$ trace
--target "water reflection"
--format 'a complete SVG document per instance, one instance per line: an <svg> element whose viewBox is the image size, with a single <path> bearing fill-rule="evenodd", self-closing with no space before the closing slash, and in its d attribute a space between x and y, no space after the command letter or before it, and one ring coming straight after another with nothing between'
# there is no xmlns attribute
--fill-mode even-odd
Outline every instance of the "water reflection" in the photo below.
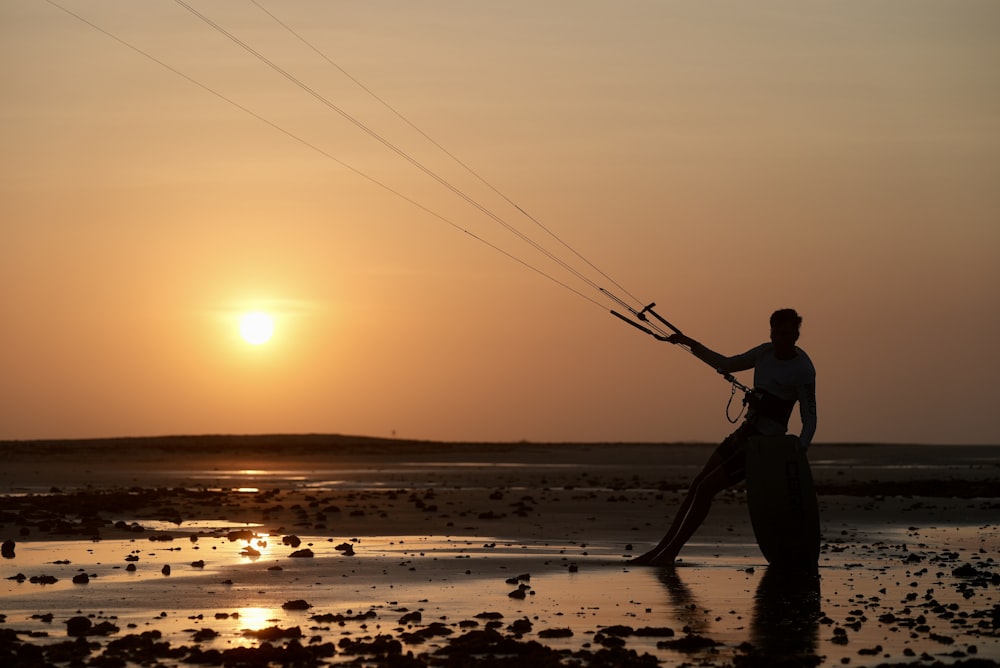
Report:
<svg viewBox="0 0 1000 668"><path fill-rule="evenodd" d="M755 653L778 659L795 659L801 665L813 665L819 661L816 655L821 614L820 576L814 573L790 572L768 567L758 586L755 597L751 626L751 641Z"/></svg>
<svg viewBox="0 0 1000 668"><path fill-rule="evenodd" d="M258 631L273 625L279 621L279 611L273 608L259 607L244 607L239 609L234 616L238 621L239 628L244 631Z"/></svg>
<svg viewBox="0 0 1000 668"><path fill-rule="evenodd" d="M709 627L708 620L703 608L695 598L690 589L681 579L675 567L665 567L658 570L658 578L665 588L667 592L677 619L683 624L686 631L692 634L703 634Z"/></svg>
<svg viewBox="0 0 1000 668"><path fill-rule="evenodd" d="M821 610L820 577L815 573L804 573L768 568L761 577L754 596L749 629L749 643L740 643L739 638L734 639L750 666L815 666L822 662L822 657L817 656ZM712 631L713 617L680 576L680 570L670 567L657 570L657 577L670 598L672 614L689 637L708 637ZM728 636L734 630L723 622L715 631ZM733 591L733 597L745 597L744 590ZM711 597L719 592L714 588L703 593Z"/></svg>

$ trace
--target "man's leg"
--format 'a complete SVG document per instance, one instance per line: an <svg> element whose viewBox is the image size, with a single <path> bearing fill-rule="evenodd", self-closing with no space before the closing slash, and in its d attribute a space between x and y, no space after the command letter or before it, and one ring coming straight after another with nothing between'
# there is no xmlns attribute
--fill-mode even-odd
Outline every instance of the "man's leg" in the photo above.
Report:
<svg viewBox="0 0 1000 668"><path fill-rule="evenodd" d="M629 562L636 565L672 563L676 555L706 517L713 498L720 491L744 479L745 475L746 442L753 429L745 423L720 444L693 482L668 532L655 548Z"/></svg>
<svg viewBox="0 0 1000 668"><path fill-rule="evenodd" d="M676 514L671 526L658 544L646 553L630 561L631 564L638 565L649 564L654 558L662 553L667 546L673 542L683 524L690 513L693 504L697 495L697 491L705 480L711 476L713 472L723 467L724 461L721 455L716 450L710 457L703 469L695 478L687 492Z"/></svg>
<svg viewBox="0 0 1000 668"><path fill-rule="evenodd" d="M689 507L672 539L654 556L649 561L649 565L672 565L678 553L704 521L707 516L715 495L732 484L724 467L719 466L708 474L692 491L692 500Z"/></svg>

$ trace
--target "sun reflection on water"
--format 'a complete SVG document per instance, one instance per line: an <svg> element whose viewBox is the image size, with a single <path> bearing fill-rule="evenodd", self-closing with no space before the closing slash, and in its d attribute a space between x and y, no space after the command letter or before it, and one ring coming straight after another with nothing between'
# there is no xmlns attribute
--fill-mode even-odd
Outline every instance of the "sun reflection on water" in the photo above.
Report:
<svg viewBox="0 0 1000 668"><path fill-rule="evenodd" d="M279 621L280 613L277 609L264 607L244 607L237 610L238 618L238 622L237 626L243 631L257 631L274 625Z"/></svg>

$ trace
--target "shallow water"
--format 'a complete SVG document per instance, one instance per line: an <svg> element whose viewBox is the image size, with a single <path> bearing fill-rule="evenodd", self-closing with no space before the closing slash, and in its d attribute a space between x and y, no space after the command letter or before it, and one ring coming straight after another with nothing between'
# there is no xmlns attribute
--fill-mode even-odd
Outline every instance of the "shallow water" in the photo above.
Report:
<svg viewBox="0 0 1000 668"><path fill-rule="evenodd" d="M545 640L550 647L575 649L594 645L607 627L670 627L673 638L629 635L625 640L627 648L656 655L667 666L686 660L726 662L746 643L775 654L820 655L830 667L848 658L852 666L907 660L925 654L944 659L966 656L1000 659L1000 643L988 612L1000 603L1000 588L994 583L972 585L951 571L965 563L998 566L982 549L999 545L1000 527L927 529L918 538L948 548L916 550L894 542L903 532L877 544L846 544L824 549L819 578L789 581L769 571L755 554L754 545L692 545L676 569L627 567L617 543L521 542L481 536L360 536L351 541L356 556L344 556L342 541L305 535L299 549L311 547L313 558L290 558L293 548L264 533L250 540L230 540L223 534L199 536L196 543L181 529L172 541L126 540L34 542L18 544L16 558L2 563L2 574L54 575L54 585L0 579L0 598L7 628L48 635L33 640L42 643L66 639L65 620L80 614L111 622L121 630L110 638L156 628L173 645L193 645L195 632L210 628L219 636L199 643L204 649L257 645L245 631L300 626L305 636L335 642L340 638L395 634L440 620L460 635L458 624L486 611L501 613L503 627L525 617L533 625L525 640L545 629L571 629L572 637ZM717 644L690 651L657 645L690 635ZM407 649L425 653L448 642L444 636ZM312 621L312 615L330 613L349 617L342 624ZM312 606L304 611L282 609L283 603L302 599ZM520 582L529 587L523 601L507 596ZM420 610L422 621L403 625L401 617ZM78 572L92 575L89 584L72 584ZM530 574L514 585L506 580Z"/></svg>

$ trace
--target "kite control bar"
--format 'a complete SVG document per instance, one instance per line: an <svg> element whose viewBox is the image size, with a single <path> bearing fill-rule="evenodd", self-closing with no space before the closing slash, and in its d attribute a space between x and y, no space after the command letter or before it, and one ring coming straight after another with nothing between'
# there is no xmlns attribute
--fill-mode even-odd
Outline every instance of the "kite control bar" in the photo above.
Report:
<svg viewBox="0 0 1000 668"><path fill-rule="evenodd" d="M660 341L667 341L679 345L694 354L690 347L671 340L672 334L683 334L678 328L660 315L654 309L656 304L652 302L638 311L625 302L605 289L601 288L601 292L616 302L622 307L631 313L635 320L613 309L609 312L619 319ZM737 389L745 393L744 405L756 393L753 389L738 381L732 374L719 369L715 369L725 380L731 383L734 394ZM646 314L651 315L658 323L650 321ZM660 324L670 330L669 334Z"/></svg>
<svg viewBox="0 0 1000 668"><path fill-rule="evenodd" d="M654 311L655 303L650 303L641 310L637 310L621 299L604 288L600 288L600 291L630 313L635 319L629 317L611 308L610 313L628 324L660 341L670 341L670 334L681 334L680 330L675 327L661 316ZM646 313L651 313L658 322L670 329L670 333L648 319Z"/></svg>

